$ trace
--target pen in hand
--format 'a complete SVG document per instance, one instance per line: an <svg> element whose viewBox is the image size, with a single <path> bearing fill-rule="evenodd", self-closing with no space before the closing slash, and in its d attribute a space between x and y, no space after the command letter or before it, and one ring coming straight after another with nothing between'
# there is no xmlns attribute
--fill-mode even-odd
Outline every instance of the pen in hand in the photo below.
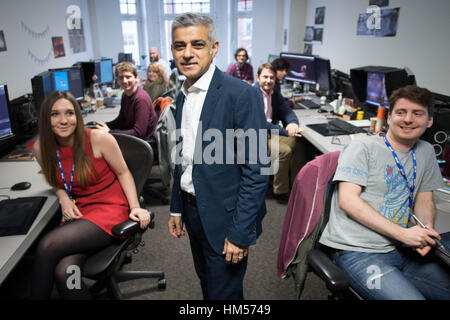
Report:
<svg viewBox="0 0 450 320"><path fill-rule="evenodd" d="M414 214L412 214L413 217L420 226L425 229L428 229L427 226L422 223L418 217ZM435 242L436 242L436 246L442 249L445 249L445 247L440 240L434 237L432 237Z"/></svg>

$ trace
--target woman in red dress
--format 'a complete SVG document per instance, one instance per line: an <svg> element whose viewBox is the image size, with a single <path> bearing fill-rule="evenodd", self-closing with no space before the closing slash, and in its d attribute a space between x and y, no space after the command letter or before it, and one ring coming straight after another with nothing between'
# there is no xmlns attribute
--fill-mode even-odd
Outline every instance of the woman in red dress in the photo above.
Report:
<svg viewBox="0 0 450 320"><path fill-rule="evenodd" d="M79 105L70 93L57 91L50 94L42 104L39 125L39 139L33 148L46 180L53 188L59 200L63 217L62 226L50 231L39 243L33 269L31 297L35 299L45 299L50 297L54 282L62 298L73 298L84 299L89 298L89 291L82 282L79 289L69 289L66 284L73 271L68 273L69 267L77 266L82 270L88 253L97 251L109 245L114 238L111 231L113 226L129 219L140 222L141 228L145 228L150 222L150 216L147 210L140 208L133 177L127 167L117 143L113 136L100 130L85 129Z"/></svg>

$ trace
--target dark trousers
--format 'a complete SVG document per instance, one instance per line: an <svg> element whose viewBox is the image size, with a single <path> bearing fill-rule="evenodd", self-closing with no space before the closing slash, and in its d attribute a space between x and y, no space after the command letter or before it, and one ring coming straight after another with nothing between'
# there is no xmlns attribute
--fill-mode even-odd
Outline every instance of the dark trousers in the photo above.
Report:
<svg viewBox="0 0 450 320"><path fill-rule="evenodd" d="M187 202L184 196L183 201L184 209L183 218L189 237L196 272L200 280L204 300L243 300L243 280L245 275L247 264L247 257L237 264L226 264L224 255L216 253L210 245L206 237L198 212L197 207Z"/></svg>

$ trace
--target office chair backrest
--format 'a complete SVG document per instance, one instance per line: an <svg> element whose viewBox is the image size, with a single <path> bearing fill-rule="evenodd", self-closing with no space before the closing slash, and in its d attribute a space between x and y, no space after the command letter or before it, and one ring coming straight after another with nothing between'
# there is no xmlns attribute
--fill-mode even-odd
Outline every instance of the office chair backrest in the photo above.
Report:
<svg viewBox="0 0 450 320"><path fill-rule="evenodd" d="M153 151L149 144L145 141L139 138L129 135L116 133L111 134L114 136L118 143L126 163L135 181L137 194L140 194L151 171L153 160Z"/></svg>

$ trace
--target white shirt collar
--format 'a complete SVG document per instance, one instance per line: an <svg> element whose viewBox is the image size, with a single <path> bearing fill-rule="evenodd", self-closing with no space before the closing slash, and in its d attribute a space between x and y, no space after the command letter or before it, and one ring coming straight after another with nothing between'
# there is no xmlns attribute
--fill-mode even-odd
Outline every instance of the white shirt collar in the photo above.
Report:
<svg viewBox="0 0 450 320"><path fill-rule="evenodd" d="M211 82L216 68L214 64L211 64L209 68L187 91L186 90L183 84L181 90L186 97L189 91L190 92L198 90L207 91Z"/></svg>

